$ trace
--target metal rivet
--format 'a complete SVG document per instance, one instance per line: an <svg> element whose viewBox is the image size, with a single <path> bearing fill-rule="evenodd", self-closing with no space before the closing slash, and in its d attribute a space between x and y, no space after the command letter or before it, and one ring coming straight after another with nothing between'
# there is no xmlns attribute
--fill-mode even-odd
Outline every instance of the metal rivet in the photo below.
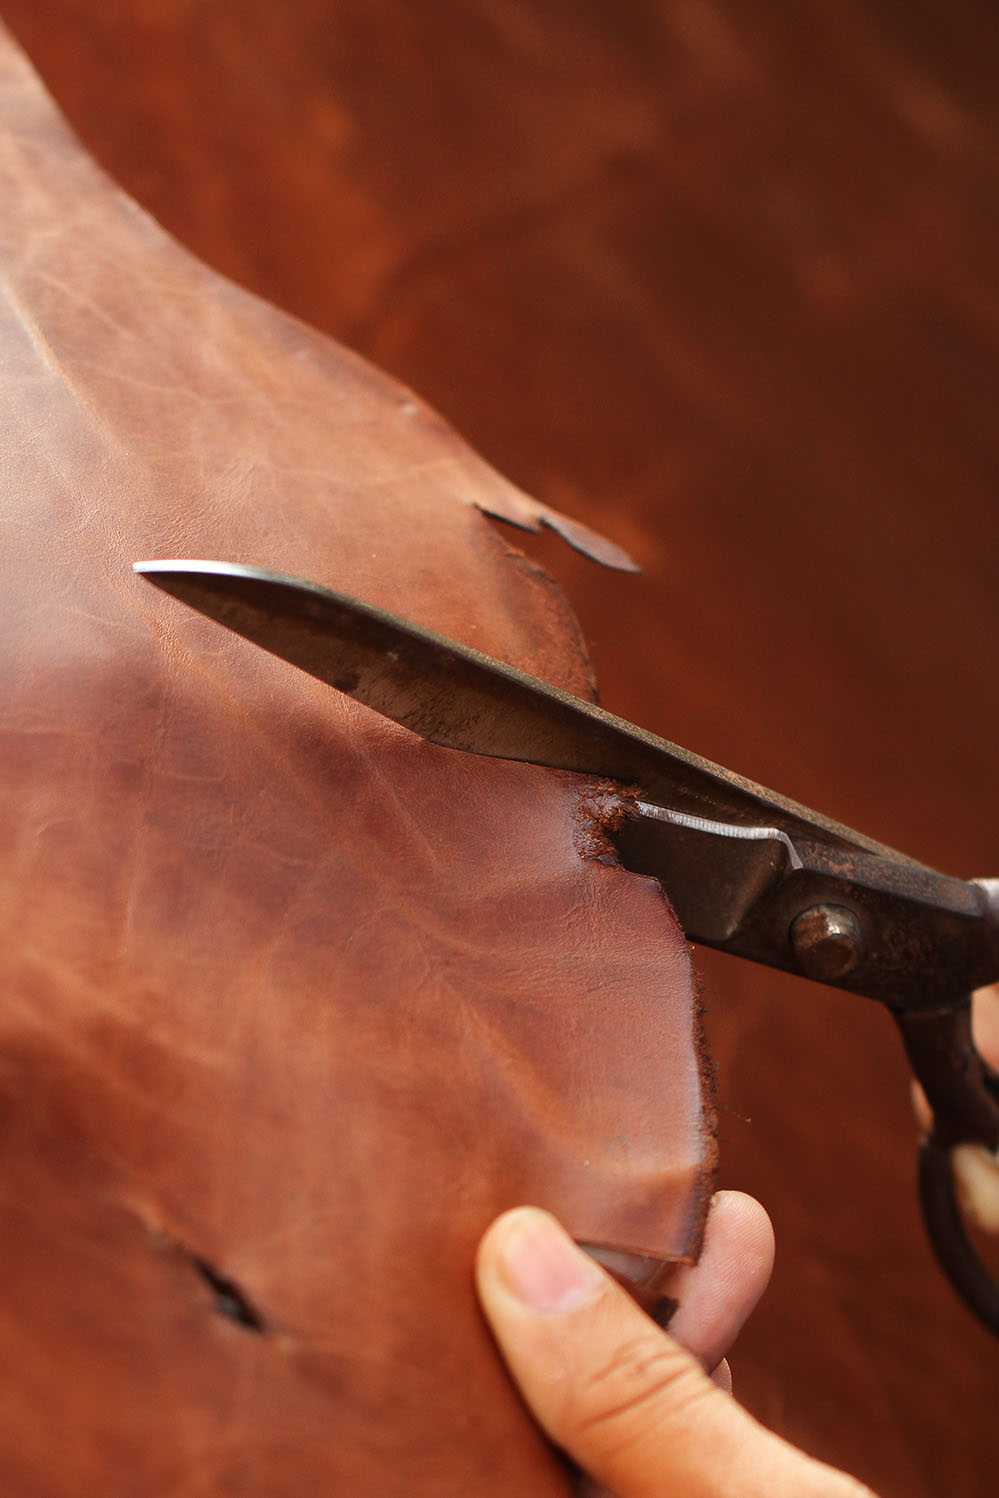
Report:
<svg viewBox="0 0 999 1498"><path fill-rule="evenodd" d="M807 909L797 916L790 929L791 946L800 969L806 976L827 981L835 981L845 976L855 968L861 956L862 938L860 924L853 912L845 907L828 904L820 904Z"/></svg>

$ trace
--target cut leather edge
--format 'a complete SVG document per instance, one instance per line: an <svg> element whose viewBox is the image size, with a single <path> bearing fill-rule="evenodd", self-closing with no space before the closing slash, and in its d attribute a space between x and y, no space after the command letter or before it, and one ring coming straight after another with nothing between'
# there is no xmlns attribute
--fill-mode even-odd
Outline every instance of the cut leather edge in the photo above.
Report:
<svg viewBox="0 0 999 1498"><path fill-rule="evenodd" d="M629 1274L626 1279L647 1310L662 1303L659 1287L676 1266L694 1266L700 1258L709 1210L717 1185L720 1153L718 1137L717 1072L707 1041L703 993L691 944L687 942L692 998L691 1030L701 1101L699 1135L702 1151L689 1204L688 1252L672 1255L650 1244L626 1243L613 1236L588 1235L583 1246L639 1261L655 1261L660 1268L641 1283L640 1292ZM665 920L679 926L668 892L659 879L629 870L621 863L612 835L641 793L640 787L593 778L579 787L576 811L576 846L581 859L598 861L622 876L654 886L665 907Z"/></svg>

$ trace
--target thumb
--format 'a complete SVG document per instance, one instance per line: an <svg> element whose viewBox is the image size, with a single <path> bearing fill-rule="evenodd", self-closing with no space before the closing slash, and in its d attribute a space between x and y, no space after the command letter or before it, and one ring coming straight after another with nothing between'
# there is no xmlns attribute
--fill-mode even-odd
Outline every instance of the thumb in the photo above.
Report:
<svg viewBox="0 0 999 1498"><path fill-rule="evenodd" d="M519 1208L500 1217L483 1237L477 1263L477 1282L482 1305L510 1371L536 1418L554 1441L591 1476L623 1498L793 1498L871 1498L857 1482L810 1459L762 1427L713 1382L675 1340L664 1333L594 1261L584 1254L551 1216L534 1208Z"/></svg>

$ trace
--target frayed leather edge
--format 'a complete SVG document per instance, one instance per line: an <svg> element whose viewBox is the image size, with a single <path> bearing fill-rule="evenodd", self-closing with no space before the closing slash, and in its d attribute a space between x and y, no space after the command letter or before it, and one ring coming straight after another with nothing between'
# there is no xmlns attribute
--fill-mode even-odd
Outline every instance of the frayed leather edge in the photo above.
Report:
<svg viewBox="0 0 999 1498"><path fill-rule="evenodd" d="M630 810L640 800L641 790L636 786L626 786L610 780L592 780L582 786L577 800L575 835L576 848L582 858L608 864L623 870L612 836L621 826Z"/></svg>

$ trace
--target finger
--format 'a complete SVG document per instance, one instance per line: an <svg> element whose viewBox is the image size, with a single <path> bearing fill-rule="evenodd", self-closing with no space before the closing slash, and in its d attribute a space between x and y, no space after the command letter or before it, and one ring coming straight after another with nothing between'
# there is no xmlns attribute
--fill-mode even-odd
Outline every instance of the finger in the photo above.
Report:
<svg viewBox="0 0 999 1498"><path fill-rule="evenodd" d="M951 1165L959 1205L964 1221L994 1236L999 1234L999 1156L982 1145L965 1143L957 1146L952 1150ZM911 1082L911 1093L913 1105L917 1120L925 1133L930 1133L933 1123L933 1113L919 1083Z"/></svg>
<svg viewBox="0 0 999 1498"><path fill-rule="evenodd" d="M972 1027L975 1043L983 1058L995 1068L999 1069L999 984L977 990L973 996Z"/></svg>
<svg viewBox="0 0 999 1498"><path fill-rule="evenodd" d="M952 1152L952 1167L958 1202L965 1221L989 1235L999 1235L999 1156L982 1145L965 1143L955 1147Z"/></svg>
<svg viewBox="0 0 999 1498"><path fill-rule="evenodd" d="M910 1096L917 1122L924 1133L928 1133L932 1129L933 1121L933 1114L921 1084L915 1080L910 1080Z"/></svg>
<svg viewBox="0 0 999 1498"><path fill-rule="evenodd" d="M979 1143L965 1143L953 1148L951 1164L960 1208L966 1222L993 1236L999 1235L999 1156ZM999 984L976 990L973 996L972 1028L975 1044L982 1057L994 1068L999 1069ZM933 1114L922 1087L915 1080L911 1084L912 1101L917 1120L924 1132L929 1133L933 1125Z"/></svg>
<svg viewBox="0 0 999 1498"><path fill-rule="evenodd" d="M695 1266L680 1266L664 1285L664 1293L680 1304L669 1326L669 1333L680 1342L710 1371L729 1354L741 1329L767 1287L774 1263L774 1232L768 1215L760 1203L742 1192L723 1191L716 1194L709 1210L701 1256Z"/></svg>
<svg viewBox="0 0 999 1498"><path fill-rule="evenodd" d="M701 1367L674 1339L660 1330L601 1268L576 1247L552 1217L535 1209L523 1208L501 1216L484 1237L477 1261L477 1281L482 1304L509 1368L533 1412L550 1436L590 1475L620 1498L809 1498L859 1498L864 1491L850 1479L807 1458L764 1429L708 1378Z"/></svg>
<svg viewBox="0 0 999 1498"><path fill-rule="evenodd" d="M999 1070L999 983L974 991L972 1007L972 1032L975 1045L984 1060L994 1068ZM923 1090L918 1082L912 1081L911 1086L913 1107L920 1125L926 1132L932 1127L933 1115Z"/></svg>

